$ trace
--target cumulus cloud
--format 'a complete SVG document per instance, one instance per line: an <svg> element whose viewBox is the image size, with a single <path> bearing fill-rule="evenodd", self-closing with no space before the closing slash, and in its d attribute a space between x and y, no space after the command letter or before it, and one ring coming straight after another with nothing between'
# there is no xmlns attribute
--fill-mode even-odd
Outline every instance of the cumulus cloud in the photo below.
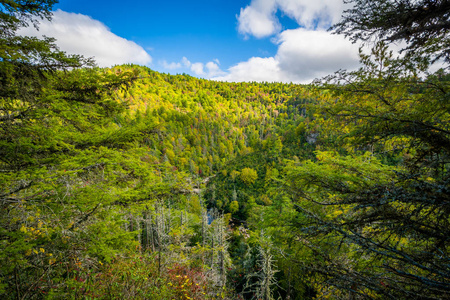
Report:
<svg viewBox="0 0 450 300"><path fill-rule="evenodd" d="M172 70L178 69L182 67L181 63L177 63L173 62L169 63L165 60L164 59L161 63L161 64L165 69Z"/></svg>
<svg viewBox="0 0 450 300"><path fill-rule="evenodd" d="M350 69L356 68L359 64L358 46L346 40L343 36L333 35L324 30L313 31L300 28L295 30L288 30L281 33L278 42L280 43L276 57L280 64L280 68L294 81L302 81L327 75L341 68Z"/></svg>
<svg viewBox="0 0 450 300"><path fill-rule="evenodd" d="M326 31L332 24L338 22L345 7L342 0L252 0L250 4L241 10L238 16L238 31L246 37L253 36L257 38L262 38L272 36L272 41L279 46L277 52L273 57L253 57L243 62L238 63L227 70L227 74L217 76L212 79L230 81L276 81L302 83L308 83L315 79L328 75L340 69L355 69L359 66L358 46L351 43L342 36L334 35ZM298 24L298 29L283 30L278 17L279 13L289 17Z"/></svg>
<svg viewBox="0 0 450 300"><path fill-rule="evenodd" d="M240 14L238 17L238 28L239 32L245 35L252 35L258 38L262 38L273 34L277 32L281 29L281 26L276 18L274 14L276 12L272 9L269 9L269 11L252 6L248 6L244 9L241 9Z"/></svg>
<svg viewBox="0 0 450 300"><path fill-rule="evenodd" d="M314 29L318 28L322 29L327 28L332 24L338 21L344 8L342 0L254 0L246 7L241 9L240 13L237 17L238 21L238 31L245 36L251 35L260 38L266 37L280 32L282 28L277 18L276 13L280 11L297 22L299 26L308 29Z"/></svg>
<svg viewBox="0 0 450 300"><path fill-rule="evenodd" d="M216 76L220 76L226 74L225 72L220 69L220 61L217 59L215 59L206 63L198 62L192 62L187 58L183 56L181 62L176 62L168 63L165 61L161 62L162 67L170 70L186 68L188 69L197 76L207 78L211 78Z"/></svg>
<svg viewBox="0 0 450 300"><path fill-rule="evenodd" d="M317 28L322 29L326 29L331 25L335 23L340 19L344 7L343 0L313 0L315 1L307 0L279 0L277 1L279 9L292 18L301 26L307 29L312 29Z"/></svg>
<svg viewBox="0 0 450 300"><path fill-rule="evenodd" d="M256 81L260 82L265 81L271 82L278 81L284 82L287 78L283 78L283 73L279 66L279 62L273 57L264 58L258 57L251 57L248 61L242 62L228 69L228 73L226 75L213 78L214 80L223 81L239 82L242 81Z"/></svg>
<svg viewBox="0 0 450 300"><path fill-rule="evenodd" d="M190 68L191 66L191 62L185 57L183 57L182 60L182 64L186 67Z"/></svg>
<svg viewBox="0 0 450 300"><path fill-rule="evenodd" d="M140 46L134 42L127 40L112 33L104 24L85 15L65 12L60 10L54 12L52 21L41 21L39 27L39 32L32 27L24 28L20 30L19 34L39 37L43 35L53 37L57 39L57 45L64 51L71 54L81 54L87 57L94 57L98 66L105 67L118 64L133 63L144 65L151 63L152 59L150 55Z"/></svg>
<svg viewBox="0 0 450 300"><path fill-rule="evenodd" d="M276 41L279 45L277 53L274 57L260 58L262 57L253 57L228 69L227 75L219 76L212 79L228 81L279 81L283 82L310 83L313 79L322 77L332 73L340 69L351 69L355 68L359 65L358 46L351 43L342 36L334 35L324 30L308 30L303 28L299 28L294 30L287 30L282 32L278 37Z"/></svg>
<svg viewBox="0 0 450 300"><path fill-rule="evenodd" d="M220 68L217 62L219 60L215 60L216 62L211 61L206 64L205 66L208 72L208 77L211 77L216 76L222 73L223 73L220 69Z"/></svg>
<svg viewBox="0 0 450 300"><path fill-rule="evenodd" d="M205 75L204 68L204 64L200 62L195 62L197 63L192 63L191 68L192 71L197 75Z"/></svg>

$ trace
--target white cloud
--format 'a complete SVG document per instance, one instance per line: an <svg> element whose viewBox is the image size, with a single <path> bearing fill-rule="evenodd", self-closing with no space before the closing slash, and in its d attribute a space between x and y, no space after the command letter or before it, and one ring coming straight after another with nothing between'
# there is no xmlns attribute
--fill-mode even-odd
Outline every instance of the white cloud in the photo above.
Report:
<svg viewBox="0 0 450 300"><path fill-rule="evenodd" d="M332 73L340 69L351 69L355 68L359 65L358 46L351 43L342 36L332 34L324 30L308 30L303 28L299 28L294 30L287 30L282 32L278 37L277 42L279 46L277 53L274 57L260 58L262 57L252 57L248 61L242 62L228 69L227 75L219 76L212 78L216 80L233 81L276 81L302 83L310 83L313 79L322 77Z"/></svg>
<svg viewBox="0 0 450 300"><path fill-rule="evenodd" d="M358 46L348 41L342 36L332 34L324 30L320 30L314 31L301 28L294 30L288 30L281 33L278 42L280 43L276 57L279 62L281 68L286 75L294 81L305 81L324 76L342 68L347 69L351 69L355 68L359 65Z"/></svg>
<svg viewBox="0 0 450 300"><path fill-rule="evenodd" d="M344 8L343 0L253 0L250 5L242 9L237 17L238 21L238 31L246 36L251 35L260 38L266 37L280 32L282 28L276 16L276 12L280 11L296 21L298 25L307 29L322 28L327 28L332 24L338 21Z"/></svg>
<svg viewBox="0 0 450 300"><path fill-rule="evenodd" d="M271 40L278 45L277 53L272 57L253 57L243 62L238 63L227 70L227 74L214 77L213 79L231 81L276 81L302 83L310 83L313 79L322 77L341 69L354 69L359 66L358 47L347 40L343 36L333 35L325 30L339 20L345 7L342 0L252 0L250 4L241 10L238 18L238 31L246 37L251 35L260 38L273 36ZM277 16L278 12L296 21L300 28L282 31L282 27Z"/></svg>
<svg viewBox="0 0 450 300"><path fill-rule="evenodd" d="M204 64L200 62L195 62L197 63L192 63L190 69L191 67L191 71L192 71L197 75L205 75L204 68Z"/></svg>
<svg viewBox="0 0 450 300"><path fill-rule="evenodd" d="M210 73L212 72L216 72L220 70L219 65L212 61L210 62L208 62L205 66Z"/></svg>
<svg viewBox="0 0 450 300"><path fill-rule="evenodd" d="M152 60L151 56L140 46L134 42L127 40L112 33L104 24L85 15L65 12L60 10L55 11L51 22L41 20L38 33L33 27L24 28L20 30L19 34L31 36L40 36L44 35L56 38L56 42L60 49L71 54L81 54L87 57L94 57L98 66L105 67L118 64L133 63L144 65L149 64Z"/></svg>
<svg viewBox="0 0 450 300"><path fill-rule="evenodd" d="M282 28L274 15L275 11L271 9L268 11L260 10L258 7L248 6L244 9L241 8L240 14L238 17L238 28L239 32L245 35L252 35L258 38L262 38L273 34L278 32Z"/></svg>
<svg viewBox="0 0 450 300"><path fill-rule="evenodd" d="M169 63L165 60L164 59L161 63L161 64L165 69L172 70L178 69L182 67L182 64L180 63L174 63L176 62Z"/></svg>
<svg viewBox="0 0 450 300"><path fill-rule="evenodd" d="M216 59L213 61L208 62L205 66L208 71L208 78L225 75L226 73L221 70L219 64L220 64L218 59Z"/></svg>
<svg viewBox="0 0 450 300"><path fill-rule="evenodd" d="M185 57L183 57L182 60L182 64L186 67L190 68L191 66L191 62Z"/></svg>
<svg viewBox="0 0 450 300"><path fill-rule="evenodd" d="M160 62L161 66L166 69L170 70L186 68L197 76L200 76L206 78L210 78L227 74L221 70L219 64L220 66L220 62L218 59L214 59L206 63L198 62L193 63L187 58L183 56L181 62L175 62L169 63L165 61Z"/></svg>
<svg viewBox="0 0 450 300"><path fill-rule="evenodd" d="M344 7L343 0L313 0L315 1L307 0L277 0L278 8L287 15L296 20L299 25L308 29L320 28L321 29L326 29L331 25L335 23L340 19Z"/></svg>
<svg viewBox="0 0 450 300"><path fill-rule="evenodd" d="M282 81L284 82L286 78L282 78L283 74L279 67L279 62L273 57L266 58L256 57L251 57L248 61L239 63L236 65L228 69L228 74L221 76L216 77L211 79L222 81L230 81L234 82L245 81L266 81L270 82L277 81Z"/></svg>

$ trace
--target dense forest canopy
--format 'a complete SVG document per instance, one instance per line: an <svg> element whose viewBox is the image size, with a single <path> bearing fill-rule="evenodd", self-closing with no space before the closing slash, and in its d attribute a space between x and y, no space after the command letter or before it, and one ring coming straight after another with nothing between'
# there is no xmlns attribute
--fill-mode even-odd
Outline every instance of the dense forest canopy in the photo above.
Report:
<svg viewBox="0 0 450 300"><path fill-rule="evenodd" d="M354 7L344 12L342 21L332 28L356 41L372 42L372 52L360 51L361 68L355 71L341 71L308 85L251 82L231 83L204 80L185 75L162 74L135 64L96 69L92 60L60 51L52 38L36 39L15 34L21 26L38 26L38 18L50 18L54 0L0 2L0 294L3 299L443 299L450 297L449 229L450 195L449 161L450 155L448 48L448 1L350 1ZM390 41L406 40L406 55L397 58L389 49ZM430 62L441 58L445 68L431 73Z"/></svg>

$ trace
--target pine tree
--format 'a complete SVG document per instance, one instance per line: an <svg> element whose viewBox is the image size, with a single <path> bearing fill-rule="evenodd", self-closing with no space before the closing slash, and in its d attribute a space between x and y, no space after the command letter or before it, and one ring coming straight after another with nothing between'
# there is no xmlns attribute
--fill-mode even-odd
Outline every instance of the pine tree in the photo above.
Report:
<svg viewBox="0 0 450 300"><path fill-rule="evenodd" d="M408 56L404 58L394 58L384 43L378 43L373 49L371 55L361 54L362 69L352 72L340 71L326 79L319 88L321 95L325 89L332 96L323 98L319 106L323 117L322 130L335 133L339 138L340 151L316 152L316 161L303 161L288 168L291 191L301 217L294 222L300 229L299 234L309 240L304 245L318 258L306 268L320 274L325 282L352 297L378 295L387 299L412 298L440 299L450 294L449 246L450 226L448 216L450 206L448 162L450 157L449 106L449 78L442 70L425 78L419 78L418 73L424 70L423 60ZM378 5L381 1L371 4L364 2L368 9ZM429 55L441 55L438 51Z"/></svg>
<svg viewBox="0 0 450 300"><path fill-rule="evenodd" d="M388 43L393 43L402 41L406 42L407 46L403 50L407 52L408 56L414 56L421 55L427 58L431 56L435 60L442 59L450 63L449 33L450 27L450 2L446 0L404 0L400 1L384 0L351 0L346 2L352 6L344 12L342 20L331 28L337 33L350 37L352 41L358 41L371 42L379 40L383 40Z"/></svg>

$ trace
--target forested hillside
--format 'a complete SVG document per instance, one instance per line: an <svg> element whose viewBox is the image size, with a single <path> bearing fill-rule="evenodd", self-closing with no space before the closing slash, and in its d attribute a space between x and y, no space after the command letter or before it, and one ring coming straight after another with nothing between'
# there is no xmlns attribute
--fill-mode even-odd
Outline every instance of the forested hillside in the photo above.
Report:
<svg viewBox="0 0 450 300"><path fill-rule="evenodd" d="M445 68L433 73L428 68L432 58L448 59L448 49L440 42L418 40L403 58L395 58L384 41L376 44L369 55L361 52L361 69L352 72L342 71L309 85L270 83L229 83L204 80L185 75L162 74L136 64L97 69L88 58L67 55L56 48L53 40L15 36L15 31L35 17L49 17L53 1L2 1L0 67L0 298L5 299L445 299L450 296L449 230L450 195L449 174L450 137L449 76ZM338 26L338 30L351 36L351 15L360 13L365 1L354 1L356 6Z"/></svg>

